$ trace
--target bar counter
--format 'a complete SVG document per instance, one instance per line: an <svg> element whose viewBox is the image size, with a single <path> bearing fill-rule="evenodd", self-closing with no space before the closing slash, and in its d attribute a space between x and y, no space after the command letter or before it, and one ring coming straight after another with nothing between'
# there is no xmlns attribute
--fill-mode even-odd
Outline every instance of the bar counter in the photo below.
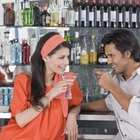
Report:
<svg viewBox="0 0 140 140"><path fill-rule="evenodd" d="M115 117L113 112L81 112L77 119L78 123L78 127L79 135L78 140L109 140L113 139L113 138L117 133L118 132L115 120Z"/></svg>

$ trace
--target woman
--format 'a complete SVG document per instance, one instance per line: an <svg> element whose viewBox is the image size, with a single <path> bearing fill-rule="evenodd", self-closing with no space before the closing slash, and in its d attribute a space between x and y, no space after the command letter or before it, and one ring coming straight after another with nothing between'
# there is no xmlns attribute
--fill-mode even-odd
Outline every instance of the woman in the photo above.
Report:
<svg viewBox="0 0 140 140"><path fill-rule="evenodd" d="M69 140L77 140L77 128L76 117L80 110L79 106L82 100L82 93L79 88L77 81L72 78L67 80L62 80L61 76L64 72L66 67L69 63L69 55L70 49L69 51L70 44L63 39L59 34L54 32L51 32L41 37L37 44L36 50L31 59L31 76L24 73L22 73L16 76L14 84L14 94L10 105L11 111L12 116L7 126L4 127L0 135L0 140L64 140L66 131ZM64 98L64 93L68 90L68 85L72 85L72 99L68 100Z"/></svg>

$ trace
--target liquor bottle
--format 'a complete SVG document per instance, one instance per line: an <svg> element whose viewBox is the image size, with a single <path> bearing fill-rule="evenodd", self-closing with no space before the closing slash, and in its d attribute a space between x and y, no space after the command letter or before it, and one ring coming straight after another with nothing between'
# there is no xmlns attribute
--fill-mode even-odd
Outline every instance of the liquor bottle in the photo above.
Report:
<svg viewBox="0 0 140 140"><path fill-rule="evenodd" d="M49 27L50 25L51 20L50 13L48 11L48 4L47 3L43 3L42 5L41 3L41 15L40 13L41 19L41 24L42 26L46 26Z"/></svg>
<svg viewBox="0 0 140 140"><path fill-rule="evenodd" d="M107 64L107 56L105 55L104 48L104 44L101 43L100 45L100 49L98 53L98 63L101 64Z"/></svg>
<svg viewBox="0 0 140 140"><path fill-rule="evenodd" d="M101 18L100 5L98 0L98 4L96 0L96 9L95 14L97 14L93 17L95 17L95 23L96 21L95 26L96 27L100 27L101 25L100 21L101 23Z"/></svg>
<svg viewBox="0 0 140 140"><path fill-rule="evenodd" d="M64 31L64 40L67 41L71 44L71 39L70 32L68 31Z"/></svg>
<svg viewBox="0 0 140 140"><path fill-rule="evenodd" d="M95 35L91 35L91 45L89 55L89 62L92 64L96 64L97 62L97 53L96 49L95 40L96 36Z"/></svg>
<svg viewBox="0 0 140 140"><path fill-rule="evenodd" d="M85 0L86 9L85 7L86 11L86 27L89 27L89 6L90 8L89 4L89 0Z"/></svg>
<svg viewBox="0 0 140 140"><path fill-rule="evenodd" d="M91 3L89 5L89 22L88 20L89 24L88 22L89 26L90 27L95 27L94 22L94 7L93 9L94 5L94 2L92 0Z"/></svg>
<svg viewBox="0 0 140 140"><path fill-rule="evenodd" d="M115 16L114 12L115 13L113 9L113 6L111 4L111 0L107 0L107 7L106 5L107 9L106 7L107 11L108 18L107 23L107 27L113 27L113 25Z"/></svg>
<svg viewBox="0 0 140 140"><path fill-rule="evenodd" d="M0 4L0 15L1 19L0 22L0 26L3 25L4 25L4 8L2 4Z"/></svg>
<svg viewBox="0 0 140 140"><path fill-rule="evenodd" d="M39 2L35 2L32 4L33 16L33 25L36 26L40 26L40 9L38 3Z"/></svg>
<svg viewBox="0 0 140 140"><path fill-rule="evenodd" d="M12 3L9 3L5 4L4 18L4 25L7 26L14 26L15 22L15 12L14 12Z"/></svg>
<svg viewBox="0 0 140 140"><path fill-rule="evenodd" d="M23 26L32 26L33 24L33 14L32 10L30 6L30 4L28 0L25 0L24 3L24 8L22 13L23 19Z"/></svg>
<svg viewBox="0 0 140 140"><path fill-rule="evenodd" d="M15 16L15 26L22 26L22 15L21 2L19 0L15 0L14 6Z"/></svg>
<svg viewBox="0 0 140 140"><path fill-rule="evenodd" d="M100 14L99 7L97 3L97 0L93 0L93 11L94 15L93 13L94 17L94 27L99 27Z"/></svg>
<svg viewBox="0 0 140 140"><path fill-rule="evenodd" d="M99 4L100 10L100 16L99 27L107 27L107 18L108 20L107 14L106 7L104 3L104 0L100 0L100 6Z"/></svg>
<svg viewBox="0 0 140 140"><path fill-rule="evenodd" d="M114 25L111 27L115 27L118 28L119 26L119 5L118 0L115 0L114 5L114 9L113 7L114 12L113 16L114 14L114 23L111 23Z"/></svg>
<svg viewBox="0 0 140 140"><path fill-rule="evenodd" d="M88 50L87 45L86 35L82 35L81 38L81 42L82 40L81 45L81 49L80 60L80 64L87 65L89 62Z"/></svg>
<svg viewBox="0 0 140 140"><path fill-rule="evenodd" d="M72 28L75 24L75 13L74 9L72 5L72 2L68 2L70 3L67 5L69 5L66 13L66 24L65 25L69 27L70 26L72 26Z"/></svg>
<svg viewBox="0 0 140 140"><path fill-rule="evenodd" d="M126 20L126 0L122 0L122 3L120 8L119 17L119 27L123 28L127 27L125 26Z"/></svg>
<svg viewBox="0 0 140 140"><path fill-rule="evenodd" d="M21 44L22 48L22 63L23 65L30 64L30 45L29 45L27 40L25 39L22 40L22 46Z"/></svg>
<svg viewBox="0 0 140 140"><path fill-rule="evenodd" d="M11 62L10 58L11 48L11 44L9 38L10 33L11 32L7 31L5 32L4 33L3 49L3 52L4 64L10 64L10 60Z"/></svg>
<svg viewBox="0 0 140 140"><path fill-rule="evenodd" d="M73 46L71 50L71 57L73 60L73 64L80 64L80 60L81 48L80 42L79 33L78 31L75 31L74 36L73 42Z"/></svg>
<svg viewBox="0 0 140 140"><path fill-rule="evenodd" d="M130 19L129 14L129 6L127 2L125 0L125 8L126 6L125 15L125 28L128 28L129 26Z"/></svg>
<svg viewBox="0 0 140 140"><path fill-rule="evenodd" d="M83 1L82 5L81 9L82 7L81 14L81 27L86 27L86 21L87 23L86 18L87 20L86 15L86 3L87 2Z"/></svg>
<svg viewBox="0 0 140 140"><path fill-rule="evenodd" d="M128 4L129 9L129 13L127 14L129 14L128 27L128 28L132 28L133 26L133 22L135 21L136 23L136 15L137 14L133 15L134 14L133 11L132 0L129 0L129 6ZM134 15L135 17L133 17Z"/></svg>
<svg viewBox="0 0 140 140"><path fill-rule="evenodd" d="M82 5L81 0L77 0L77 2L75 8L75 27L80 27L81 25L81 17L82 9Z"/></svg>
<svg viewBox="0 0 140 140"><path fill-rule="evenodd" d="M136 13L136 23L135 27L138 28L140 27L140 0L136 0L136 5L135 9Z"/></svg>
<svg viewBox="0 0 140 140"><path fill-rule="evenodd" d="M17 65L22 64L22 54L21 45L19 44L18 39L15 39L14 42L15 56L15 64Z"/></svg>

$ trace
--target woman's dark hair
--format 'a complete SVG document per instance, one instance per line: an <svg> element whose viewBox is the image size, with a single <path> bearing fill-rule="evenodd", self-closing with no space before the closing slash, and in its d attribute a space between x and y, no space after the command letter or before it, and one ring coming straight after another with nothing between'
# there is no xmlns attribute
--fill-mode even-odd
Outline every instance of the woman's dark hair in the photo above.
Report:
<svg viewBox="0 0 140 140"><path fill-rule="evenodd" d="M41 50L43 46L47 40L55 35L59 34L55 32L50 32L46 34L42 37L41 37L36 46L36 49L34 53L31 58L31 102L33 105L37 105L43 107L43 106L39 101L45 94L46 87L45 82L45 71L46 71L45 67L45 63L42 58L41 55ZM66 41L63 42L56 47L53 51L48 54L48 56L50 56L54 54L58 49L62 48L66 47L64 48L69 48L71 47L69 43Z"/></svg>
<svg viewBox="0 0 140 140"><path fill-rule="evenodd" d="M140 62L140 47L138 41L135 36L132 32L126 29L119 29L112 31L113 32L107 34L103 37L102 41L104 45L112 43L115 44L116 49L122 53L123 54L127 51L129 51L131 54L131 58L135 60L136 62Z"/></svg>

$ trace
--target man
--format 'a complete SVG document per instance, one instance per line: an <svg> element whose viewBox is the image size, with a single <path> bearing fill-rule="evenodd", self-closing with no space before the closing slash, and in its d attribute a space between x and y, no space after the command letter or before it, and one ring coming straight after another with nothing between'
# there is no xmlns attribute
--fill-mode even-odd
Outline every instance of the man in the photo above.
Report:
<svg viewBox="0 0 140 140"><path fill-rule="evenodd" d="M106 53L108 60L108 64L112 65L112 69L115 74L114 78L111 75L101 71L96 72L97 76L99 79L99 85L103 88L109 91L111 93L104 99L100 100L89 103L86 103L82 104L81 108L84 112L84 110L88 111L114 111L118 128L119 131L117 135L114 139L117 140L140 140L140 47L137 40L132 32L128 30L122 29L118 29L114 31L105 35L103 39L105 50L105 55Z"/></svg>

